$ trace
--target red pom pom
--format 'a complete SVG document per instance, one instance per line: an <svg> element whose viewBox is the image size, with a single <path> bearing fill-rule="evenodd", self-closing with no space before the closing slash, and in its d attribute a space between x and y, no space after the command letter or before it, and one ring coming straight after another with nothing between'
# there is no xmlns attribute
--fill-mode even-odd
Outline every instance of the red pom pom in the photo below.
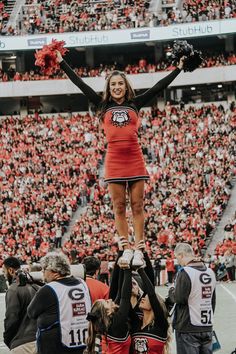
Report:
<svg viewBox="0 0 236 354"><path fill-rule="evenodd" d="M51 75L58 71L60 69L60 65L57 61L56 50L60 52L63 57L68 50L68 49L64 48L65 42L63 41L58 41L53 39L52 41L53 42L48 45L44 45L42 49L38 50L36 50L35 57L36 58L35 65L39 66L40 67L42 72L46 75Z"/></svg>

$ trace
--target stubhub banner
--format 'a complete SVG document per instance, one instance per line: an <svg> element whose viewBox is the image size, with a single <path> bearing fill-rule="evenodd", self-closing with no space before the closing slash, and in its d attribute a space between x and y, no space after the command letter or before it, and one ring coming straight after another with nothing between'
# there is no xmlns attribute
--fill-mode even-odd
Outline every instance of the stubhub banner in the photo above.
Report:
<svg viewBox="0 0 236 354"><path fill-rule="evenodd" d="M46 44L47 44L47 38L45 37L41 38L35 38L27 39L28 47L32 47L34 48L40 46L40 47Z"/></svg>
<svg viewBox="0 0 236 354"><path fill-rule="evenodd" d="M166 40L172 40L197 37L219 35L232 33L236 33L236 18L225 20L215 21L197 22L184 24L172 25L165 27L161 27L139 28L119 30L107 31L78 32L54 34L47 34L23 36L0 36L0 51L15 50L31 50L41 48L43 45L48 44L54 39L65 41L67 47L79 47L94 46L135 43L142 42L146 42L150 41L155 42Z"/></svg>
<svg viewBox="0 0 236 354"><path fill-rule="evenodd" d="M144 40L142 39L149 40L150 38L150 29L146 30L142 30L133 32L130 33L131 39L132 40Z"/></svg>

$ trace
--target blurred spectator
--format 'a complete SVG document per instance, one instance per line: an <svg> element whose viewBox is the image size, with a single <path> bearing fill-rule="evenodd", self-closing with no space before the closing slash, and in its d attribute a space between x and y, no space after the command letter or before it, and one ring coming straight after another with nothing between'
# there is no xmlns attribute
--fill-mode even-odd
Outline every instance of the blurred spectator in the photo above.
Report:
<svg viewBox="0 0 236 354"><path fill-rule="evenodd" d="M109 288L107 284L105 284L97 279L99 275L100 270L101 262L97 257L92 256L88 256L84 258L83 263L85 265L86 273L86 282L88 286L90 292L92 303L93 304L96 300L101 299L108 299L109 297Z"/></svg>
<svg viewBox="0 0 236 354"><path fill-rule="evenodd" d="M39 288L39 286L33 283L33 281L20 269L21 265L18 259L14 257L7 257L3 263L3 272L9 284L9 287L6 294L6 310L4 324L4 332L3 334L4 342L14 354L25 354L29 353L35 354L37 353L36 344L36 332L37 328L35 320L29 318L27 314L27 307L35 295Z"/></svg>
<svg viewBox="0 0 236 354"><path fill-rule="evenodd" d="M224 262L225 264L228 277L228 281L235 281L235 274L236 256L232 253L232 249L231 251L230 249L226 251L224 255Z"/></svg>
<svg viewBox="0 0 236 354"><path fill-rule="evenodd" d="M167 278L168 284L172 284L173 282L174 275L175 273L175 269L174 260L173 258L168 256L166 260L166 266L167 274Z"/></svg>
<svg viewBox="0 0 236 354"><path fill-rule="evenodd" d="M108 263L109 263L107 259L107 257L105 254L105 259L102 259L101 262L100 273L99 277L100 281L108 285L109 285L109 272Z"/></svg>
<svg viewBox="0 0 236 354"><path fill-rule="evenodd" d="M161 255L158 255L156 259L154 261L154 280L155 284L154 285L160 286L160 280L161 282L160 276L162 267L161 266Z"/></svg>

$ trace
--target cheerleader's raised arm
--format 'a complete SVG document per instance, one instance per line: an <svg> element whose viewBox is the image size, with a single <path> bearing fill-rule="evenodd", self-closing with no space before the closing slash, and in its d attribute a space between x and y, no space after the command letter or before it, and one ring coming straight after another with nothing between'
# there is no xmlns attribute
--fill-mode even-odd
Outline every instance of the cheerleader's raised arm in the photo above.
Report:
<svg viewBox="0 0 236 354"><path fill-rule="evenodd" d="M180 60L175 70L174 70L169 74L165 77L159 81L152 87L146 91L142 94L137 96L135 96L134 101L136 105L136 106L139 110L142 107L156 96L158 95L158 93L162 91L169 86L172 81L177 77L183 68L184 64L185 56L183 56Z"/></svg>
<svg viewBox="0 0 236 354"><path fill-rule="evenodd" d="M56 51L57 58L58 62L59 63L61 68L66 74L69 78L84 94L88 99L91 102L98 108L98 107L102 100L102 97L99 95L88 85L77 75L63 58L60 52Z"/></svg>

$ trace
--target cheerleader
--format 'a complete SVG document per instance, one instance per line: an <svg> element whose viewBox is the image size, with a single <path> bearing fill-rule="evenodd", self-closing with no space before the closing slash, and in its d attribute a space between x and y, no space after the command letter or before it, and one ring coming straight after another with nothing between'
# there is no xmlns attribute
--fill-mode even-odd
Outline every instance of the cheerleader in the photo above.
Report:
<svg viewBox="0 0 236 354"><path fill-rule="evenodd" d="M168 320L168 315L164 301L160 296L155 293L155 289L142 267L138 271L143 283L143 288L146 294L140 301L139 307L143 314L143 317L138 316L136 312L133 312L131 318L132 352L134 354L168 354L169 352L170 332Z"/></svg>
<svg viewBox="0 0 236 354"><path fill-rule="evenodd" d="M98 94L81 79L71 68L62 57L60 52L56 50L57 61L69 78L85 95L91 103L93 103L99 115L108 145L105 162L105 180L109 185L109 189L113 205L115 219L115 223L119 236L123 236L128 240L128 224L126 218L126 190L128 189L132 213L136 247L140 240L144 239L144 210L143 206L144 194L144 181L150 179L145 166L144 159L140 145L138 141L138 130L140 125L139 110L154 98L174 80L183 68L185 57L180 58L177 67L169 74L144 93L136 96L125 74L119 71L112 72L107 79L105 89L102 97ZM141 250L135 250L134 255L132 250L127 247L122 257L124 263L129 263L133 257L133 266L142 266L143 259Z"/></svg>
<svg viewBox="0 0 236 354"><path fill-rule="evenodd" d="M119 290L115 302L111 299L107 300L97 300L92 307L90 312L87 317L89 321L87 347L84 353L89 354L99 353L101 344L102 346L102 353L107 354L130 354L131 338L129 330L128 319L130 307L131 289L131 269L125 269L121 271L124 273L121 288L121 283L119 279ZM101 342L101 337L103 337L103 341ZM122 266L125 266L123 261Z"/></svg>

